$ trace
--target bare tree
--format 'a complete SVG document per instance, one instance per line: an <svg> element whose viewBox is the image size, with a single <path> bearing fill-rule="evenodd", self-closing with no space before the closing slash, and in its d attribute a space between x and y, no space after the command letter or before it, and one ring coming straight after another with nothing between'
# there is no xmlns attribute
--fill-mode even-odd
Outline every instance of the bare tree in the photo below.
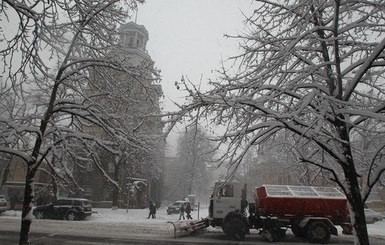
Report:
<svg viewBox="0 0 385 245"><path fill-rule="evenodd" d="M212 88L207 92L201 92L184 83L190 94L189 103L183 106L179 116L191 113L203 118L210 113L213 117L211 125L223 125L227 128L220 140L229 147L220 160L232 162L233 166L238 166L246 152L251 146L260 144L280 131L288 130L312 144L312 151L305 155L300 155L300 161L320 167L331 172L332 180L336 182L346 194L350 208L354 233L357 237L356 243L364 245L369 244L364 211L364 203L374 183L378 181L385 169L385 163L382 159L384 141L374 149L368 166L358 172L358 165L353 146L358 133L367 132L371 128L366 128L365 122L369 121L376 126L376 134L384 136L384 74L385 42L383 26L385 22L383 17L384 3L377 1L348 1L328 0L306 1L302 0L290 1L257 1L254 13L246 20L247 33L239 35L243 52L232 61L239 66L234 76L234 69L222 69L220 82L211 82ZM367 185L361 187L359 179L364 170L368 180ZM322 161L321 153L325 155L326 161Z"/></svg>
<svg viewBox="0 0 385 245"><path fill-rule="evenodd" d="M308 164L300 160L302 157L312 153L315 149L313 144L306 139L290 132L290 131L285 130L275 134L274 137L271 137L259 145L257 153L258 155L258 160L262 160L266 165L270 162L279 162L285 169L286 174L289 174L293 176L298 176L297 183L304 185L315 185L316 183L326 185L335 185L335 182L330 180L329 172L316 165ZM320 159L320 162L324 162L328 159L326 159L323 151L320 151L314 158Z"/></svg>
<svg viewBox="0 0 385 245"><path fill-rule="evenodd" d="M24 1L4 0L0 7L0 17L3 23L7 23L11 26L16 23L17 29L10 30L4 24L0 53L3 66L3 78L1 82L1 101L6 98L14 106L0 112L0 152L15 155L25 161L27 172L26 177L19 244L27 244L32 217L31 213L34 199L33 180L36 172L43 163L49 164L54 171L58 167L52 165L53 159L71 159L80 166L86 161L93 160L97 167L113 184L117 184L105 171L97 156L97 148L117 155L122 154L120 145L128 145L134 148L146 150L142 141L132 134L119 113L111 109L114 105L105 101L114 96L130 102L129 94L113 88L119 85L117 79L110 75L111 70L129 74L133 77L139 77L143 74L138 67L127 66L126 57L118 56L120 48L117 27L126 21L129 11L136 8L136 1L100 1L81 0L77 1ZM68 161L57 161L63 171L59 176L64 176L69 179L74 179ZM94 80L92 74L96 68L103 75L103 87ZM13 96L13 101L6 97L10 92ZM141 81L140 78L131 81Z"/></svg>
<svg viewBox="0 0 385 245"><path fill-rule="evenodd" d="M175 166L180 170L176 172L177 178L178 188L182 189L183 196L190 194L200 195L205 193L202 191L207 190L208 180L208 172L207 168L213 158L214 153L212 148L214 148L205 132L199 127L186 128L184 132L181 135L178 142L177 153L177 162L179 166Z"/></svg>

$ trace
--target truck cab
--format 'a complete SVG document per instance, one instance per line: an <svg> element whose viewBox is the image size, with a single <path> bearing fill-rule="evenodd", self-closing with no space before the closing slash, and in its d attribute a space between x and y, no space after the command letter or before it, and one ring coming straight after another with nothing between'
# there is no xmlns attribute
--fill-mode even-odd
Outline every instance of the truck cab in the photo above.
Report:
<svg viewBox="0 0 385 245"><path fill-rule="evenodd" d="M217 225L221 227L223 220L226 216L229 213L236 210L242 210L243 207L241 207L242 199L245 200L245 192L241 183L235 181L231 182L227 182L220 180L215 183L213 192L210 198L209 216L212 220L213 226Z"/></svg>

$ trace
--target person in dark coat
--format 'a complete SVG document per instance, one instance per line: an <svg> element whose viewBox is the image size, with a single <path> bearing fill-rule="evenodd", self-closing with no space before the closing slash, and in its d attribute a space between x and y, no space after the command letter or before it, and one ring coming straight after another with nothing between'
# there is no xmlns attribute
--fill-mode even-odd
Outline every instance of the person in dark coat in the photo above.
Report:
<svg viewBox="0 0 385 245"><path fill-rule="evenodd" d="M149 211L150 209L148 219L151 217L153 220L156 216L156 204L151 200L149 204Z"/></svg>
<svg viewBox="0 0 385 245"><path fill-rule="evenodd" d="M179 220L181 220L182 216L184 221L185 219L184 213L185 211L185 207L184 203L182 203L180 209L180 215Z"/></svg>
<svg viewBox="0 0 385 245"><path fill-rule="evenodd" d="M192 219L191 214L191 206L190 202L187 202L185 210L186 214L186 218L188 219Z"/></svg>
<svg viewBox="0 0 385 245"><path fill-rule="evenodd" d="M156 217L157 202L155 202L157 201L153 202L152 209L152 218L155 219Z"/></svg>

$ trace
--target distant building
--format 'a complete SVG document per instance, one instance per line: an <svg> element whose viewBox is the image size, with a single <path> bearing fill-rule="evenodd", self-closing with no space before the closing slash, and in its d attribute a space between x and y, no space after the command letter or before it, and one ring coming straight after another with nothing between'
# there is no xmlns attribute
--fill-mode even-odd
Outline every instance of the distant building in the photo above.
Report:
<svg viewBox="0 0 385 245"><path fill-rule="evenodd" d="M10 208L16 210L21 210L24 197L25 181L25 177L27 173L26 168L26 163L21 159L17 157L6 154L0 154L0 172L1 190L10 204ZM44 196L44 201L48 203L48 202L52 201L53 196L52 187L50 184L52 180L48 176L44 171L40 170L36 172L33 183L35 195L35 201L39 196Z"/></svg>
<svg viewBox="0 0 385 245"><path fill-rule="evenodd" d="M154 63L145 48L150 37L145 26L130 22L119 27L120 48L112 53L113 57L120 60L131 74L112 70L110 74L115 80L115 88L126 91L131 101L115 101L116 107L112 108L114 114L119 113L127 128L131 131L132 135L146 136L148 142L155 151L148 153L142 152L136 149L127 149L130 153L130 159L123 159L120 164L116 164L115 157L101 150L100 155L101 163L108 174L118 182L122 191L119 194L119 206L128 206L132 208L142 208L147 206L149 199L160 200L161 196L162 170L164 161L164 142L161 138L164 126L159 117L150 116L160 114L160 99L163 95L161 86L152 76L151 71L154 67ZM79 185L84 189L74 195L85 197L93 201L95 206L110 206L113 198L113 186L93 163L84 163L85 168L77 168L75 172ZM94 68L91 72L91 79L99 86L103 86L105 72ZM98 128L93 127L86 129L89 133L101 135ZM109 103L112 101L99 101L99 103ZM154 166L152 169L147 166Z"/></svg>

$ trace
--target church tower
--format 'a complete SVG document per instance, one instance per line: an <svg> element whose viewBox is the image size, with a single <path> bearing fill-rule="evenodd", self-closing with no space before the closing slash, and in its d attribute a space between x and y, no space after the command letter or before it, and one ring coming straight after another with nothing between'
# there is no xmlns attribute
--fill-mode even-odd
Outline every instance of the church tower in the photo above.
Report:
<svg viewBox="0 0 385 245"><path fill-rule="evenodd" d="M112 95L105 98L99 98L96 103L110 105L108 113L115 116L114 120L120 123L128 136L135 140L134 144L124 146L125 156L118 164L113 155L100 150L99 155L101 165L110 176L114 176L116 181L120 186L120 190L127 190L127 185L136 188L130 188L128 193L122 193L100 174L100 170L96 168L89 168L86 173L79 172L81 180L78 184L87 190L85 197L93 201L93 206L108 201L117 202L113 205L128 205L132 208L147 206L148 199L161 200L161 171L163 167L164 157L163 123L159 116L161 111L160 100L163 94L157 71L154 67L154 63L147 51L146 47L149 39L149 34L146 28L131 21L118 27L118 46L108 55L123 66L124 70L104 69L95 69L91 72L97 94L99 89L104 89L105 94ZM140 185L131 181L142 180ZM97 128L91 128L95 133L99 133Z"/></svg>
<svg viewBox="0 0 385 245"><path fill-rule="evenodd" d="M119 28L120 38L121 45L124 53L130 55L130 63L133 65L138 65L145 60L151 63L153 63L150 56L147 51L146 46L149 39L149 34L147 30L143 25L139 25L132 21L123 25Z"/></svg>
<svg viewBox="0 0 385 245"><path fill-rule="evenodd" d="M147 30L144 26L131 21L129 23L122 25L119 29L121 52L120 54L130 67L137 67L139 70L144 69L141 79L140 85L131 87L134 92L131 97L140 103L134 106L135 110L135 116L131 120L138 133L147 135L148 139L152 138L150 146L156 154L145 153L144 161L153 164L146 164L146 169L141 170L147 173L144 175L139 174L142 171L130 173L138 177L147 179L148 191L146 198L141 200L145 202L149 199L157 200L161 199L161 177L157 170L150 168L163 168L164 156L164 142L160 140L164 126L159 117L148 117L152 114L160 114L160 99L162 95L162 88L158 81L154 80L150 70L154 71L154 64L146 48L149 38L149 34ZM137 197L135 198L137 201L143 197L140 191L136 191ZM130 81L129 76L126 81ZM141 168L137 166L135 168Z"/></svg>

